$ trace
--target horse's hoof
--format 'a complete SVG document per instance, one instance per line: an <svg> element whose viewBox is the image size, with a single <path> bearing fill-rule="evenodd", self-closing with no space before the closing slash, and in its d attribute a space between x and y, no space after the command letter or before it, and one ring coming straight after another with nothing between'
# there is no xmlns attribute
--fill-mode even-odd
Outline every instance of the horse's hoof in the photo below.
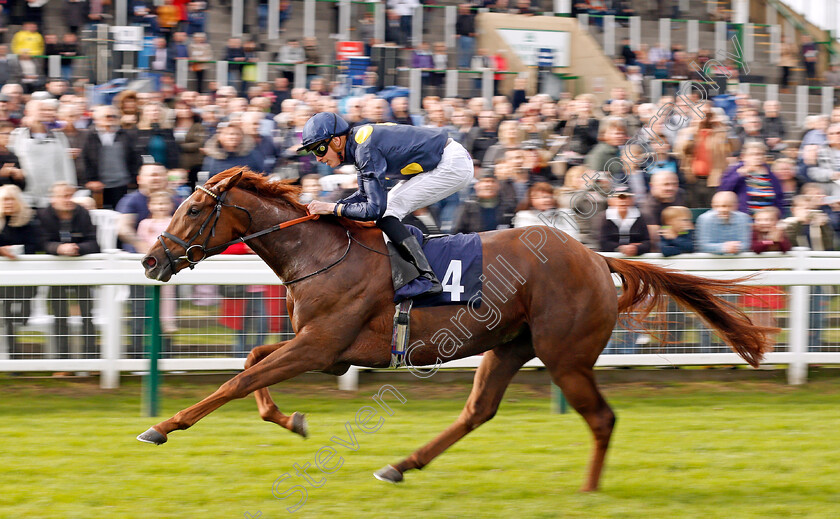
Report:
<svg viewBox="0 0 840 519"><path fill-rule="evenodd" d="M292 432L296 433L300 435L304 438L308 438L308 427L306 419L303 413L294 412L292 416Z"/></svg>
<svg viewBox="0 0 840 519"><path fill-rule="evenodd" d="M392 483L398 483L403 481L403 475L394 466L388 465L374 473L374 477L379 480Z"/></svg>
<svg viewBox="0 0 840 519"><path fill-rule="evenodd" d="M142 442L151 443L157 445L161 445L167 441L167 436L159 432L152 427L143 433L137 436L137 440Z"/></svg>

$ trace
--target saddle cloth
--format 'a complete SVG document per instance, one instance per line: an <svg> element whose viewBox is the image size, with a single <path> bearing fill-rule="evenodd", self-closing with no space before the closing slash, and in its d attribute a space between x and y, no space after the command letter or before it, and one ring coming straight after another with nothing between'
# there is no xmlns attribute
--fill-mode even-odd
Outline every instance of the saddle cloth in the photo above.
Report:
<svg viewBox="0 0 840 519"><path fill-rule="evenodd" d="M443 286L443 292L435 295L419 296L432 286L426 278L416 278L395 291L394 302L398 303L408 299L414 299L413 307L428 307L446 305L464 305L482 289L481 277L483 268L481 241L477 233L466 234L423 236L420 230L412 226L406 226L418 239L433 270ZM416 269L396 252L393 245L389 241L388 246L391 253L392 274ZM480 307L480 294L475 303L476 307Z"/></svg>

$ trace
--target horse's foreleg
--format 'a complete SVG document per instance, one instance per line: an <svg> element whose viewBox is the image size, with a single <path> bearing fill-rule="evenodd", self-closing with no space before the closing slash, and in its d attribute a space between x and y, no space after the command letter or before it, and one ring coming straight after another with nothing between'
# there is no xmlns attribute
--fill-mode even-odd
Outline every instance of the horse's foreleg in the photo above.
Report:
<svg viewBox="0 0 840 519"><path fill-rule="evenodd" d="M304 437L308 435L305 417L302 413L295 412L290 416L284 415L277 407L270 395L269 388L265 387L257 390L254 393L260 415L263 420L274 423L282 427L298 434ZM288 341L284 341L279 343L260 346L253 349L249 354L244 367L247 369L258 363L270 354L285 345Z"/></svg>
<svg viewBox="0 0 840 519"><path fill-rule="evenodd" d="M378 479L393 482L402 481L404 472L413 469L421 469L464 436L494 416L503 397L505 391L513 377L526 362L535 356L529 341L522 340L499 346L485 354L475 375L472 391L458 419L437 437L401 462L393 466L389 465L374 474Z"/></svg>
<svg viewBox="0 0 840 519"><path fill-rule="evenodd" d="M212 394L198 403L179 412L171 418L154 426L137 438L141 441L158 444L165 443L170 432L189 428L201 419L231 400L242 398L255 391L293 377L310 370L322 370L328 368L332 363L323 350L313 347L312 341L307 340L304 336L300 335L280 348L269 354L260 362L243 371L224 384Z"/></svg>

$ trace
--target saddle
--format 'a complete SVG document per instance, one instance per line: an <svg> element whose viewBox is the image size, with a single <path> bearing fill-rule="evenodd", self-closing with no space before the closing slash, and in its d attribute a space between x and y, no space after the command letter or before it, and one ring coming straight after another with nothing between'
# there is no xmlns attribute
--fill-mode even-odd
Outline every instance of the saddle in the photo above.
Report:
<svg viewBox="0 0 840 519"><path fill-rule="evenodd" d="M432 282L420 276L417 268L401 256L392 243L387 242L390 259L391 272L395 295L393 300L396 305L392 343L391 367L401 367L404 363L405 354L409 341L410 312L413 307L429 307L445 305L464 305L471 301L476 307L480 306L483 263L481 244L478 234L434 235L423 235L416 227L406 226L417 237L432 268L445 289L441 294L425 295Z"/></svg>

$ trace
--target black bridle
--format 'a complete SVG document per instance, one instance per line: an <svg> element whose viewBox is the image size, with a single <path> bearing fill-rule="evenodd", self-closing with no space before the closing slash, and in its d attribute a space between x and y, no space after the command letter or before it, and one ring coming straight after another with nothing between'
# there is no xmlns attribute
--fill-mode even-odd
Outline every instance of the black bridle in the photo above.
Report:
<svg viewBox="0 0 840 519"><path fill-rule="evenodd" d="M317 219L320 215L308 215L275 225L267 229L236 238L223 244L208 248L209 241L215 234L215 229L221 215L222 207L232 207L243 211L249 216L249 224L245 232L249 231L253 220L250 211L243 207L233 204L224 204L228 191L224 191L219 195L202 186L196 186L195 190L200 190L216 200L215 207L202 224L196 234L186 242L176 236L164 231L158 239L167 257L173 276L176 272L176 262L180 260L188 261L190 269L208 257L224 250L231 245L249 240L309 220ZM283 282L283 286L293 284L326 271L343 261L349 253L353 238L349 230L346 230L348 241L347 247L343 255L336 261L331 264L312 273L290 281ZM176 258L164 242L165 237L185 249L184 255ZM202 245L194 243L203 235L209 224L210 228ZM197 256L191 251L197 251Z"/></svg>
<svg viewBox="0 0 840 519"><path fill-rule="evenodd" d="M220 252L234 243L242 242L254 236L241 237L221 245L208 249L207 246L210 240L215 234L215 229L221 215L222 207L233 207L243 211L249 216L249 223L246 233L249 229L253 218L247 209L237 205L223 203L229 191L224 191L219 195L202 186L196 186L196 191L201 190L216 200L215 208L204 221L195 235L186 242L179 238L165 231L158 237L166 255L174 275L176 271L176 261L185 260L189 263L189 268L193 269L195 265L210 255ZM184 255L176 258L165 243L164 238L167 238L185 249ZM210 229L206 236L203 244L194 244L204 233L209 224ZM196 256L192 251L196 251Z"/></svg>

